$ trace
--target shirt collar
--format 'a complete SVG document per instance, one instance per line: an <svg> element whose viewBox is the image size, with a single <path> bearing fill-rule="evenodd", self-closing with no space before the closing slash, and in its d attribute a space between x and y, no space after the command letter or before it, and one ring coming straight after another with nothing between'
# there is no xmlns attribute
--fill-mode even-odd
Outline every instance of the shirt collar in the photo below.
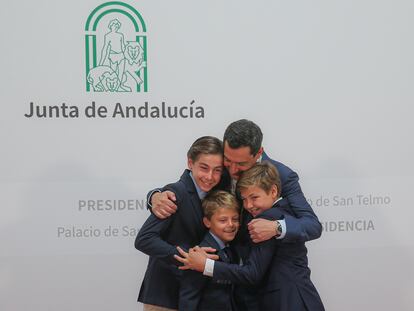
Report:
<svg viewBox="0 0 414 311"><path fill-rule="evenodd" d="M220 249L222 249L226 247L226 244L219 238L210 231L209 232L209 233L214 239L217 243L219 245Z"/></svg>
<svg viewBox="0 0 414 311"><path fill-rule="evenodd" d="M194 177L193 176L191 171L190 170L190 174L189 174L195 186L198 196L201 199L199 200L203 200L207 194L208 193L204 191L200 189L200 188L195 181Z"/></svg>
<svg viewBox="0 0 414 311"><path fill-rule="evenodd" d="M277 199L276 200L273 204L273 206L278 202L283 199L281 198L283 197L280 197Z"/></svg>

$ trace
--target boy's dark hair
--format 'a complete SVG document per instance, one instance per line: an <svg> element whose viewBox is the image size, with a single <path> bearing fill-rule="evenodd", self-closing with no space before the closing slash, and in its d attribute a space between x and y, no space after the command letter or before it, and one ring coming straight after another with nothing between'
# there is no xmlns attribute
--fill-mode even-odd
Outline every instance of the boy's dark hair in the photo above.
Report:
<svg viewBox="0 0 414 311"><path fill-rule="evenodd" d="M223 153L223 144L221 140L215 137L211 136L203 136L194 141L194 142L189 149L187 153L187 157L193 161L197 161L199 156L202 154L218 154L222 155Z"/></svg>
<svg viewBox="0 0 414 311"><path fill-rule="evenodd" d="M250 147L250 152L254 157L260 149L262 144L263 136L262 132L260 127L253 122L249 120L245 119L241 119L230 124L225 131L223 139L223 142L227 142L230 148L234 149L242 147Z"/></svg>
<svg viewBox="0 0 414 311"><path fill-rule="evenodd" d="M252 186L256 186L268 193L273 185L276 185L278 190L279 197L281 193L281 183L279 173L274 165L268 161L264 161L256 164L254 166L247 170L242 173L237 183L237 187L238 191Z"/></svg>
<svg viewBox="0 0 414 311"><path fill-rule="evenodd" d="M228 192L220 190L210 192L203 200L202 204L204 215L207 219L211 220L211 218L216 211L221 208L231 209L237 211L239 214L240 210L240 206L235 196Z"/></svg>

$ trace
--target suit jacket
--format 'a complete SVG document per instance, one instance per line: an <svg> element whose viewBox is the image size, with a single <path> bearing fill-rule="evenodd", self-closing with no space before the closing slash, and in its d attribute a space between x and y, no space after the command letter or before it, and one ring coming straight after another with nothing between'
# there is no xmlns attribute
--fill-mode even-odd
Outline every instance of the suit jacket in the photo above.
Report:
<svg viewBox="0 0 414 311"><path fill-rule="evenodd" d="M214 268L214 279L221 280L227 280L240 284L257 287L258 293L258 300L259 304L255 310L289 311L293 310L298 311L305 310L320 311L324 310L322 302L316 289L310 279L310 269L308 268L307 251L304 242L284 243L281 240L271 239L270 240L256 244L251 243L252 248L249 256L244 266L226 264L221 262L216 262ZM271 209L264 212L256 217L273 220L275 215L279 219L290 215L288 200L281 200Z"/></svg>
<svg viewBox="0 0 414 311"><path fill-rule="evenodd" d="M234 310L233 293L233 287L231 282L227 280L214 280L195 271L184 271L180 289L179 310L188 311L209 311L213 310L228 311ZM220 261L228 263L232 263L230 259L224 252L210 233L207 233L200 245L215 248Z"/></svg>
<svg viewBox="0 0 414 311"><path fill-rule="evenodd" d="M165 186L162 191L168 190L173 191L176 195L178 208L177 212L167 219L161 220L152 215L148 218L137 235L135 242L135 247L139 250L150 256L147 268L139 294L138 301L148 304L152 304L174 309L178 309L179 285L179 280L182 275L182 271L177 268L178 263L172 256L178 253L175 246L180 246L186 249L198 244L204 237L206 230L202 222L203 213L201 203L189 170L185 170L178 182Z"/></svg>

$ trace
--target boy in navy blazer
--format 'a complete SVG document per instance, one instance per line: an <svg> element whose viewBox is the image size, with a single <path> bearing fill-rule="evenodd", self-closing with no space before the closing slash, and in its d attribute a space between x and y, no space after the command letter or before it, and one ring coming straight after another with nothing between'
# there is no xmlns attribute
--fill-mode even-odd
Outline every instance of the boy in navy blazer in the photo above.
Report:
<svg viewBox="0 0 414 311"><path fill-rule="evenodd" d="M258 286L258 305L255 310L294 311L323 311L324 307L317 291L310 279L310 271L308 267L307 250L303 241L284 243L276 239L271 239L264 242L256 244L251 243L251 250L246 263L242 266L229 264L221 262L215 262L206 258L205 253L198 247L191 250L189 254L180 250L182 257L176 256L177 260L187 265L179 269L192 269L202 272L206 275L213 276L213 280L225 280L240 284ZM280 180L278 172L270 162L263 162L257 164L242 174L237 184L237 188L241 194L244 208L256 219L281 220L292 213L290 206L288 201L279 197L280 189Z"/></svg>
<svg viewBox="0 0 414 311"><path fill-rule="evenodd" d="M235 237L239 227L239 205L236 197L227 192L218 190L209 193L202 203L204 214L203 223L209 230L200 244L201 247L209 247L217 249L217 253L220 261L227 263L236 263L237 258L231 249L229 244ZM182 280L180 287L179 310L192 311L209 311L213 310L230 311L236 310L233 295L233 287L232 282L212 279L195 271L185 271Z"/></svg>
<svg viewBox="0 0 414 311"><path fill-rule="evenodd" d="M200 243L207 231L202 222L203 216L201 201L209 191L219 183L222 172L222 143L219 139L209 136L204 136L194 142L187 153L188 167L181 176L180 180L164 187L163 191L170 191L175 194L177 205L181 208L175 214L167 219L162 220L152 215L148 218L137 235L134 246L139 250L150 256L146 272L141 287L138 300L144 304L144 310L178 310L179 282L183 272L177 269L177 263L172 255L177 254L176 246L181 246L185 249Z"/></svg>

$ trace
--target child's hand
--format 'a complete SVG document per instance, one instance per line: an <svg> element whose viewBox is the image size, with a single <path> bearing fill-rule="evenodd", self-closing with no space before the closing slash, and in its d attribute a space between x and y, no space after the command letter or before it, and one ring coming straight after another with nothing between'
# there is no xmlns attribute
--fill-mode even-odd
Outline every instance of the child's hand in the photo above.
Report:
<svg viewBox="0 0 414 311"><path fill-rule="evenodd" d="M200 251L203 251L207 258L214 260L218 260L219 258L219 257L216 253L217 250L211 247L199 247Z"/></svg>
<svg viewBox="0 0 414 311"><path fill-rule="evenodd" d="M181 256L175 255L174 254L174 258L178 261L184 264L178 268L181 270L189 270L189 269L201 272L203 272L208 255L203 249L198 246L193 247L195 248L190 248L189 252L188 253L183 250L178 246L177 245L177 249Z"/></svg>

